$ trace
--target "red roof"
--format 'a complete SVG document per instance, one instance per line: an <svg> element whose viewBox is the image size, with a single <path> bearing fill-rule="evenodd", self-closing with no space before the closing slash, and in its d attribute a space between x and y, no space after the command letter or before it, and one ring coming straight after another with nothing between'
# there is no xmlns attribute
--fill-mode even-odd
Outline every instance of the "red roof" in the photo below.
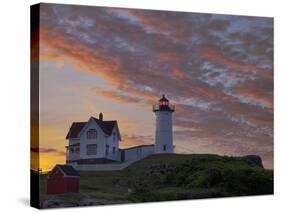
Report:
<svg viewBox="0 0 281 212"><path fill-rule="evenodd" d="M163 102L161 101L169 102L169 101L165 96L165 95L164 93L162 97L159 101Z"/></svg>
<svg viewBox="0 0 281 212"><path fill-rule="evenodd" d="M88 122L73 122L68 133L67 134L66 139L73 138L78 138L78 136L81 131ZM92 117L103 131L106 135L111 135L115 124L117 125L117 121L116 120L110 121L102 121L93 117Z"/></svg>

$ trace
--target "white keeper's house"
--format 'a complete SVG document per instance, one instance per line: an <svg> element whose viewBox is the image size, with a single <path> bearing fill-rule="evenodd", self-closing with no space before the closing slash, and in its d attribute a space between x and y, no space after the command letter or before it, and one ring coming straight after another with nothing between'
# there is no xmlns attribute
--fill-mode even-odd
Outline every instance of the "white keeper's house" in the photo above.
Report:
<svg viewBox="0 0 281 212"><path fill-rule="evenodd" d="M121 141L121 134L116 120L104 120L102 112L99 114L99 118L91 117L85 122L73 122L66 136L68 143L66 147L66 163L73 166L78 170L111 170L124 168L134 162L153 154L158 154L173 153L174 148L173 143L172 114L175 110L175 106L170 104L168 99L163 94L163 96L156 105L153 105L153 111L156 116L156 125L155 144L147 145L140 145L124 149L118 148Z"/></svg>

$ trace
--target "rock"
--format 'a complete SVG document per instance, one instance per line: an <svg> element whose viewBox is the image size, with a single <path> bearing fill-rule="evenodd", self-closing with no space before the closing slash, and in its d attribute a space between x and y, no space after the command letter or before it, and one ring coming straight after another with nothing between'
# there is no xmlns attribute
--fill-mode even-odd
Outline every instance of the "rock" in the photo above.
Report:
<svg viewBox="0 0 281 212"><path fill-rule="evenodd" d="M248 156L244 156L243 158L249 161L262 168L264 168L263 166L261 157L257 155L246 155Z"/></svg>
<svg viewBox="0 0 281 212"><path fill-rule="evenodd" d="M211 198L215 198L224 197L225 195L221 192L217 190L211 189L208 190L194 191L179 192L177 195L177 200L195 199Z"/></svg>
<svg viewBox="0 0 281 212"><path fill-rule="evenodd" d="M49 200L47 200L43 202L42 207L43 208L54 208L65 207L69 207L78 206L75 203L71 204L68 203L67 205L64 201L57 199L59 200L51 199Z"/></svg>
<svg viewBox="0 0 281 212"><path fill-rule="evenodd" d="M82 200L78 202L78 205L81 206L85 206L100 205L104 205L105 203L105 201L98 199L92 198L89 198Z"/></svg>
<svg viewBox="0 0 281 212"><path fill-rule="evenodd" d="M118 181L117 179L115 183L114 181L115 186L120 187L129 187L129 181L125 179L118 179Z"/></svg>

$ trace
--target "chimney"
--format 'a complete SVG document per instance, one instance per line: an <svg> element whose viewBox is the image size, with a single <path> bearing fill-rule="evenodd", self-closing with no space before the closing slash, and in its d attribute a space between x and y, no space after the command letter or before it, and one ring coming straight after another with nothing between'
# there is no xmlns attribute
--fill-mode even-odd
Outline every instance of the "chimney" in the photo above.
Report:
<svg viewBox="0 0 281 212"><path fill-rule="evenodd" d="M101 112L99 115L99 120L102 121L103 121L103 114Z"/></svg>

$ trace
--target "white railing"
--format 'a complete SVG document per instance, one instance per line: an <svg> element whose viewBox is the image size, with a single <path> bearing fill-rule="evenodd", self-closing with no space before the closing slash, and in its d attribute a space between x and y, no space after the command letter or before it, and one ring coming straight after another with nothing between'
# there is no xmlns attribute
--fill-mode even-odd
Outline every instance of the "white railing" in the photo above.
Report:
<svg viewBox="0 0 281 212"><path fill-rule="evenodd" d="M81 164L73 163L71 164L76 170L81 171L109 171L122 170L124 169L133 163L137 161L135 160L130 160L132 161L127 161L120 163L102 164Z"/></svg>
<svg viewBox="0 0 281 212"><path fill-rule="evenodd" d="M166 105L169 109L174 111L175 109L175 105L170 104L164 105L157 104L153 105L153 111L161 110L160 109L161 105L162 107L166 107Z"/></svg>

